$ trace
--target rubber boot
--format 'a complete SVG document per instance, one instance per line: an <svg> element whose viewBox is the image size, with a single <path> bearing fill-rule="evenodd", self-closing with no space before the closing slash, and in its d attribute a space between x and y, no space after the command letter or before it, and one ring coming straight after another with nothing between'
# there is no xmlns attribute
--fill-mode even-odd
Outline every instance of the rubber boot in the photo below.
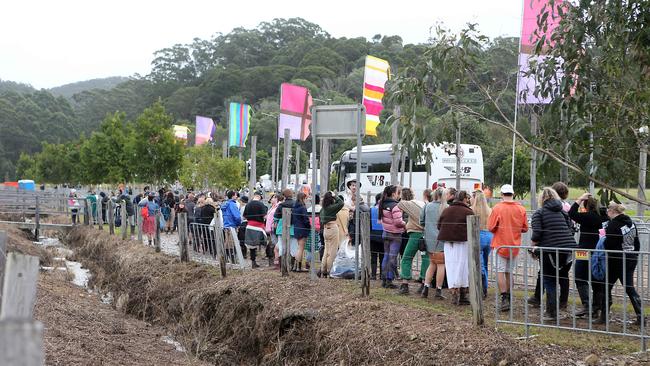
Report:
<svg viewBox="0 0 650 366"><path fill-rule="evenodd" d="M421 293L421 298L426 298L424 299L428 298L429 288L429 286L424 286L424 287Z"/></svg>
<svg viewBox="0 0 650 366"><path fill-rule="evenodd" d="M408 295L409 293L409 287L408 283L402 283L400 286L398 293L401 295Z"/></svg>
<svg viewBox="0 0 650 366"><path fill-rule="evenodd" d="M417 291L418 294L422 294L423 290L424 292L425 286L423 282L421 283L420 284L420 285Z"/></svg>

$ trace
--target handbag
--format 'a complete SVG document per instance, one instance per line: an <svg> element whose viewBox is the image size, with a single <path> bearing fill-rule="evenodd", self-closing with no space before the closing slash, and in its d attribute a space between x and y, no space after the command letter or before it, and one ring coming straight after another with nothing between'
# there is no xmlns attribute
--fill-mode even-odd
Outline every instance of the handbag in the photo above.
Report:
<svg viewBox="0 0 650 366"><path fill-rule="evenodd" d="M418 250L421 251L425 251L427 250L426 246L426 242L424 236L422 236L418 241Z"/></svg>

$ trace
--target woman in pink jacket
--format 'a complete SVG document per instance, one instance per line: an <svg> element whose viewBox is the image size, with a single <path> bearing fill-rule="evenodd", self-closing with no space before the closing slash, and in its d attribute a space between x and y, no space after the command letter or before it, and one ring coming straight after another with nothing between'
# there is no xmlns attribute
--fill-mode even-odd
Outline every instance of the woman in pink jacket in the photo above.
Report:
<svg viewBox="0 0 650 366"><path fill-rule="evenodd" d="M397 272L397 257L399 253L402 239L402 233L404 232L406 224L402 218L402 212L397 206L399 199L400 191L396 185L385 186L379 206L379 217L382 223L383 227L384 255L382 263L382 272L385 276L382 280L382 287L387 288L395 288L398 287L392 283Z"/></svg>

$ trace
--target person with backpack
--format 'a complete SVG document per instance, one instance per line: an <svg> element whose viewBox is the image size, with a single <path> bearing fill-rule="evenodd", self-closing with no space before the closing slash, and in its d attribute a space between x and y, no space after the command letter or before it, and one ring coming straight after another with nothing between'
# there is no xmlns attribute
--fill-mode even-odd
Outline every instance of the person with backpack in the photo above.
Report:
<svg viewBox="0 0 650 366"><path fill-rule="evenodd" d="M572 205L568 213L572 220L580 225L580 234L578 244L578 248L594 250L599 239L599 231L602 227L603 219L599 212L598 205L598 201L592 197L590 193L583 193ZM582 304L582 309L575 314L576 317L583 317L588 315L591 307L591 311L595 318L598 313L602 300L601 298L604 288L603 284L596 281L589 282L589 273L591 269L589 265L589 261L585 259L576 259L574 270L576 287ZM590 304L590 285L592 292L592 301ZM580 212L581 205L585 210Z"/></svg>
<svg viewBox="0 0 650 366"><path fill-rule="evenodd" d="M152 245L156 230L155 223L155 214L160 208L154 200L155 195L153 192L149 192L146 198L140 201L138 205L140 209L141 216L143 221L142 226L143 233L148 237L148 245Z"/></svg>
<svg viewBox="0 0 650 366"><path fill-rule="evenodd" d="M604 324L611 319L610 310L612 303L612 296L611 292L616 282L620 282L624 287L636 315L636 324L642 324L642 301L634 286L634 274L637 264L640 245L636 226L630 217L625 214L626 207L622 204L613 202L607 207L607 214L609 221L604 224L605 232L604 249L617 252L606 252L607 274L607 281L604 295L602 299L600 316L595 323Z"/></svg>
<svg viewBox="0 0 650 366"><path fill-rule="evenodd" d="M133 202L125 189L121 187L118 194L117 201L126 206L127 217L122 219L124 222L123 230L128 230L129 225L131 229L131 239L135 234L135 212Z"/></svg>
<svg viewBox="0 0 650 366"><path fill-rule="evenodd" d="M164 229L167 234L171 234L173 230L174 212L174 208L176 203L174 197L173 191L168 191L164 196L164 198L161 209L161 212L165 221Z"/></svg>
<svg viewBox="0 0 650 366"><path fill-rule="evenodd" d="M544 321L555 321L558 317L557 287L562 277L568 279L573 259L571 249L577 247L573 234L571 220L567 213L563 211L563 205L556 191L549 187L545 187L540 195L539 204L540 208L536 210L531 219L532 234L531 240L534 245L540 248L540 258L542 266L542 281L546 296L546 311L543 318Z"/></svg>
<svg viewBox="0 0 650 366"><path fill-rule="evenodd" d="M402 219L403 212L397 207L400 197L400 191L396 185L391 185L384 188L380 204L379 216L384 230L382 235L384 242L384 257L382 263L382 270L385 274L385 278L382 279L382 287L392 289L397 287L393 282L397 275L397 257L401 248L402 235L405 230L406 223Z"/></svg>

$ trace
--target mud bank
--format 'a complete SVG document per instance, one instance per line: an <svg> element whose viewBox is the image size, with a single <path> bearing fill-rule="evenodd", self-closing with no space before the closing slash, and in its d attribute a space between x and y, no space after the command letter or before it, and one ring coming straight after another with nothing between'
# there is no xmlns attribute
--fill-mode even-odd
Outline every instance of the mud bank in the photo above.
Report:
<svg viewBox="0 0 650 366"><path fill-rule="evenodd" d="M294 274L284 279L275 271L229 272L227 279L221 279L216 269L205 265L182 263L176 258L158 253L140 243L124 241L94 229L77 227L63 239L76 255L93 273L90 285L112 292L118 309L137 318L174 329L174 337L186 349L202 359L218 365L237 364L282 365L291 364L361 365L373 364L445 365L449 364L486 365L567 365L583 359L585 353L559 347L518 341L489 327L476 328L457 314L415 308L371 298L363 300L349 282L323 279L311 282L304 274Z"/></svg>

